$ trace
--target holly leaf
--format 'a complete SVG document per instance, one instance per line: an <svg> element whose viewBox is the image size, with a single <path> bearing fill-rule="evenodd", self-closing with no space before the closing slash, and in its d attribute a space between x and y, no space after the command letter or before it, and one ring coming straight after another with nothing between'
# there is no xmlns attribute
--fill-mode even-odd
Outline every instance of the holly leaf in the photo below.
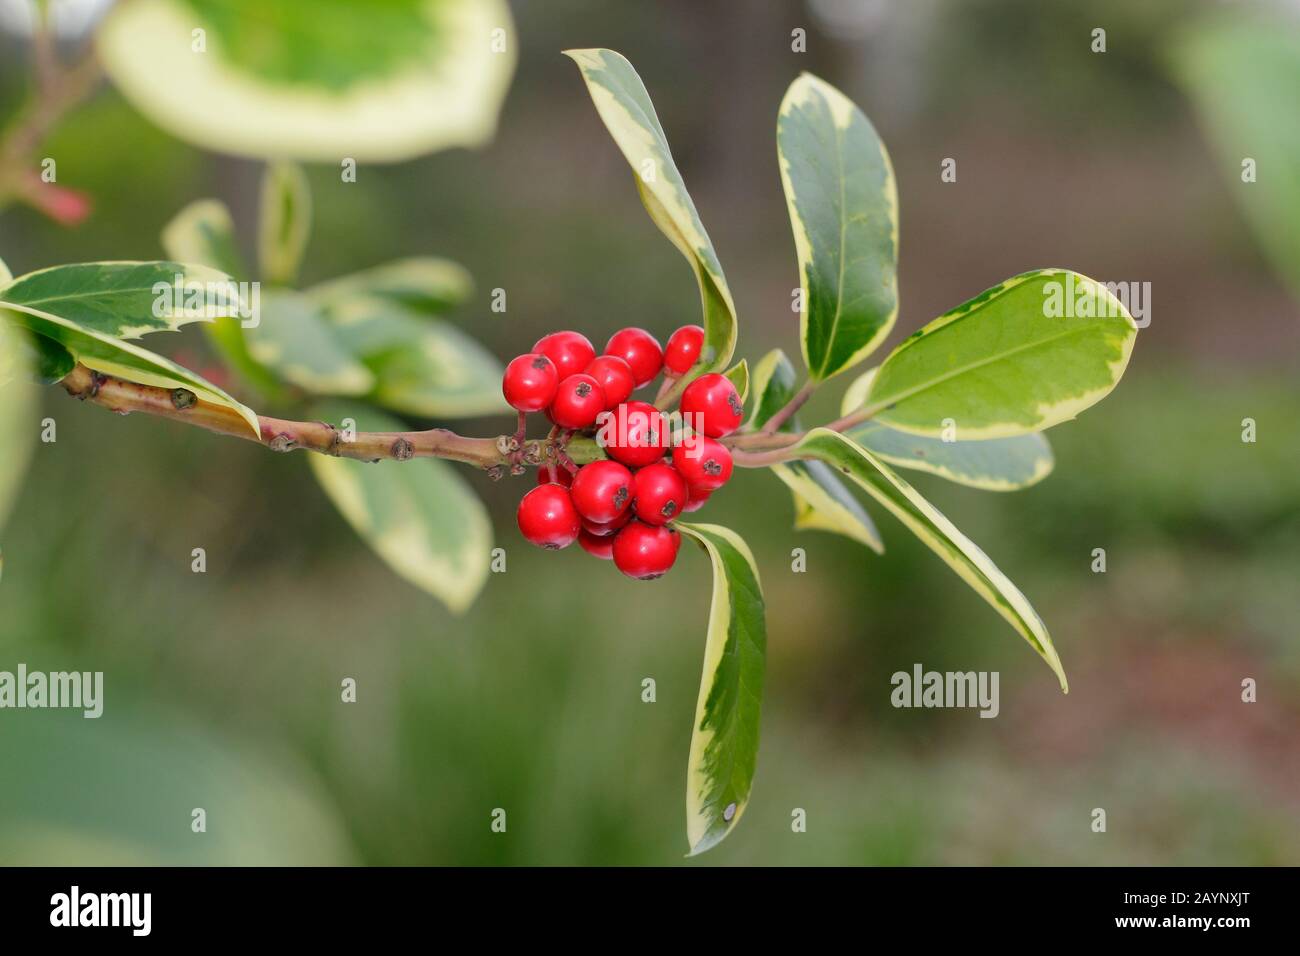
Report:
<svg viewBox="0 0 1300 956"><path fill-rule="evenodd" d="M328 3L303 3L298 0L139 0L116 5L97 30L98 53L111 80L139 111L175 136L223 153L338 163L342 160L397 162L449 146L480 146L490 139L514 68L516 39L508 6L501 0L386 0L332 0Z"/></svg>
<svg viewBox="0 0 1300 956"><path fill-rule="evenodd" d="M790 489L793 495L795 516L794 527L801 530L820 530L840 534L867 546L878 553L884 553L883 541L875 524L862 505L830 468L817 461L790 461L770 466L770 471ZM793 365L780 348L767 353L756 365L753 377L754 404L749 426L757 430L790 401L796 390L796 373ZM798 427L798 419L793 417L782 425L780 431L791 431Z"/></svg>
<svg viewBox="0 0 1300 956"><path fill-rule="evenodd" d="M396 301L378 297L350 296L324 312L341 344L373 374L375 385L369 396L374 402L392 410L428 418L471 417L509 412L500 389L502 366L482 345L449 322L424 316Z"/></svg>
<svg viewBox="0 0 1300 956"><path fill-rule="evenodd" d="M713 588L700 691L698 696L687 774L687 828L691 856L698 855L718 844L738 823L749 800L757 758L766 651L765 606L757 569L748 545L734 532L719 525L675 523L676 529L697 541L708 554L713 568Z"/></svg>
<svg viewBox="0 0 1300 956"><path fill-rule="evenodd" d="M473 602L487 579L492 541L491 524L483 504L450 463L430 458L374 463L309 454L310 467L321 487L348 523L396 574L440 600L455 614L463 613ZM385 415L334 401L318 407L318 416L341 427L349 418L358 430L402 432L402 423Z"/></svg>
<svg viewBox="0 0 1300 956"><path fill-rule="evenodd" d="M60 266L23 275L0 287L0 316L55 341L89 368L137 383L166 388L186 388L205 400L236 410L257 436L260 432L256 414L220 389L187 369L130 341L151 332L174 331L191 322L215 322L218 316L238 316L246 307L228 276L205 267L165 262L103 262Z"/></svg>
<svg viewBox="0 0 1300 956"><path fill-rule="evenodd" d="M282 285L292 284L297 275L310 234L312 217L312 203L310 190L304 171L296 164L282 161L268 164L263 176L260 197L259 236L259 263L263 280Z"/></svg>
<svg viewBox="0 0 1300 956"><path fill-rule="evenodd" d="M1026 598L981 550L920 494L869 451L844 435L824 428L811 430L792 450L792 454L821 461L846 475L890 511L911 531L946 562L1018 632L1048 664L1057 676L1063 691L1068 691L1067 679L1046 627Z"/></svg>
<svg viewBox="0 0 1300 956"><path fill-rule="evenodd" d="M893 327L897 315L898 201L894 175L886 148L864 113L837 89L806 72L791 84L779 108L777 129L779 164L799 263L801 291L801 337L804 358L813 382L829 378L860 362L881 343Z"/></svg>
<svg viewBox="0 0 1300 956"><path fill-rule="evenodd" d="M1136 337L1136 324L1122 303L1106 286L1069 270L1047 269L1020 274L988 290L920 329L896 348L881 365L870 384L865 407L876 421L906 432L940 438L948 434L958 440L1001 438L1035 432L1073 418L1112 391L1126 368Z"/></svg>
<svg viewBox="0 0 1300 956"><path fill-rule="evenodd" d="M308 295L326 307L335 307L357 298L389 300L426 314L442 314L463 303L473 291L473 282L466 269L453 261L436 257L410 257L370 268L319 284L308 290Z"/></svg>
<svg viewBox="0 0 1300 956"><path fill-rule="evenodd" d="M633 170L638 190L651 219L688 260L697 278L701 294L705 334L699 361L694 369L682 378L683 382L696 375L728 368L738 336L736 311L729 287L713 246L671 154L668 143L649 96L637 72L623 56L609 49L575 49L564 51L577 64L600 117Z"/></svg>

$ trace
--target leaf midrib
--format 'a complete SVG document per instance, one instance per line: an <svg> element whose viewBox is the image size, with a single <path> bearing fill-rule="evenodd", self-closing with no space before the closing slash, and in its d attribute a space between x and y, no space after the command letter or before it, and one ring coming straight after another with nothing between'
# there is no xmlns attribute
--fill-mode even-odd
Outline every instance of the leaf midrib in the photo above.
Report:
<svg viewBox="0 0 1300 956"><path fill-rule="evenodd" d="M843 159L843 137L841 129L835 124L833 111L829 103L823 97L835 136L835 152L838 174L840 198L839 209L840 230L839 243L839 265L836 295L836 309L822 362L818 370L818 376L823 378L830 363L830 358L840 319L842 315L845 273L846 218L845 211L846 198L845 189L845 177Z"/></svg>

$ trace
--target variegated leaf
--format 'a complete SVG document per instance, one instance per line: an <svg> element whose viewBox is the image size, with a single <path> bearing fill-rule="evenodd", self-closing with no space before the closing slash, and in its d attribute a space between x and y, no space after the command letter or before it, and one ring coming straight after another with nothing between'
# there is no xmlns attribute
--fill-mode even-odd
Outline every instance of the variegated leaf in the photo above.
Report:
<svg viewBox="0 0 1300 956"><path fill-rule="evenodd" d="M861 504L831 469L816 461L791 461L770 466L771 472L790 488L794 498L795 528L802 530L821 530L841 534L865 545L878 553L884 553L883 541L874 522ZM764 356L755 366L753 380L754 402L749 427L759 429L778 411L786 405L795 393L796 371L781 349L775 349ZM797 428L797 419L791 417L780 430L787 431Z"/></svg>
<svg viewBox="0 0 1300 956"><path fill-rule="evenodd" d="M515 64L516 43L510 11L504 0L332 0L328 3L304 3L299 0L136 0L117 5L98 28L98 52L110 77L135 107L172 134L219 152L259 157L281 157L337 163L343 160L395 162L449 146L478 146L490 139Z"/></svg>
<svg viewBox="0 0 1300 956"><path fill-rule="evenodd" d="M746 543L732 530L712 524L678 524L678 531L696 540L708 554L713 568L713 587L700 690L698 694L687 775L687 825L690 856L705 852L725 838L739 821L748 803L756 765L765 669L766 635L764 600L756 564Z"/></svg>
<svg viewBox="0 0 1300 956"><path fill-rule="evenodd" d="M1124 306L1106 286L1068 270L1048 269L1030 272L1008 279L918 330L887 357L872 380L865 407L875 420L906 432L940 438L951 430L957 440L1000 438L1035 432L1071 419L1110 393L1126 368L1136 336L1136 325Z"/></svg>
<svg viewBox="0 0 1300 956"><path fill-rule="evenodd" d="M849 477L889 510L923 542L944 560L1020 634L1048 664L1057 676L1063 691L1069 691L1062 665L1045 626L1026 598L984 553L919 493L870 452L846 436L823 428L811 430L792 450L793 454L822 461Z"/></svg>
<svg viewBox="0 0 1300 956"><path fill-rule="evenodd" d="M624 57L609 49L577 49L564 52L577 63L600 117L633 170L639 193L653 221L690 262L700 287L704 318L705 339L698 364L683 380L705 372L727 369L737 341L737 318L732 296L713 246L677 168L648 93L636 71Z"/></svg>
<svg viewBox="0 0 1300 956"><path fill-rule="evenodd" d="M282 161L268 164L261 185L258 247L261 278L265 281L282 285L292 284L297 276L311 230L312 204L310 189L304 171L297 164Z"/></svg>
<svg viewBox="0 0 1300 956"><path fill-rule="evenodd" d="M895 179L887 151L869 120L845 95L817 77L804 73L790 85L778 113L778 145L779 163L800 268L801 296L801 335L804 358L813 381L824 380L856 364L872 352L890 332L897 315L898 203Z"/></svg>
<svg viewBox="0 0 1300 956"><path fill-rule="evenodd" d="M0 313L7 319L54 340L89 368L142 384L167 388L184 388L209 401L234 409L259 434L257 415L222 390L182 366L128 341L151 332L172 331L192 322L237 321L213 316L237 316L246 308L230 278L209 268L165 262L105 262L60 266L23 275L0 287Z"/></svg>

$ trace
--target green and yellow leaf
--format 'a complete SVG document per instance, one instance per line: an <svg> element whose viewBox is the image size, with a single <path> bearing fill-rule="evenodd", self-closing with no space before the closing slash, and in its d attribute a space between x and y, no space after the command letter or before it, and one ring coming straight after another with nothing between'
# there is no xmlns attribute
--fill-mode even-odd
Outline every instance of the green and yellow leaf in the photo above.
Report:
<svg viewBox="0 0 1300 956"><path fill-rule="evenodd" d="M352 396L366 395L376 387L376 378L369 368L356 358L334 326L309 297L291 290L277 288L263 290L260 323L245 330L249 356L284 380L312 394Z"/></svg>
<svg viewBox="0 0 1300 956"><path fill-rule="evenodd" d="M990 491L1014 491L1034 485L1051 473L1054 463L1052 452L1046 437L1037 432L1008 438L953 442L898 431L873 420L846 430L845 434L886 462L897 466L930 473L962 485Z"/></svg>
<svg viewBox="0 0 1300 956"><path fill-rule="evenodd" d="M250 273L237 246L232 218L226 206L216 199L196 200L181 210L162 230L162 243L165 253L176 261L194 263L212 268L245 282ZM249 355L247 340L240 322L220 320L203 326L206 335L224 360L247 382L264 395L276 395L281 389L280 380Z"/></svg>
<svg viewBox="0 0 1300 956"><path fill-rule="evenodd" d="M750 386L748 363L743 358L740 362L724 373L726 378L730 381L736 389L742 404L747 400Z"/></svg>
<svg viewBox="0 0 1300 956"><path fill-rule="evenodd" d="M845 474L889 510L923 542L937 554L1014 628L1047 663L1057 676L1063 691L1068 691L1067 679L1046 627L1026 598L984 553L919 493L868 450L844 435L822 428L811 430L792 450L793 454L818 460Z"/></svg>
<svg viewBox="0 0 1300 956"><path fill-rule="evenodd" d="M296 278L311 231L312 205L310 189L304 171L295 163L281 161L268 164L261 184L258 246L261 277L264 281L282 285L292 284Z"/></svg>
<svg viewBox="0 0 1300 956"><path fill-rule="evenodd" d="M492 541L491 524L484 505L450 463L430 458L372 464L348 459L309 455L310 466L317 480L348 523L395 573L443 602L454 613L461 614L472 604L487 579ZM359 430L401 431L401 423L383 415L336 402L318 407L320 417L338 426L351 417Z"/></svg>
<svg viewBox="0 0 1300 956"><path fill-rule="evenodd" d="M225 204L215 199L204 199L192 202L175 215L162 231L162 244L167 255L179 262L192 263L209 267L239 280L247 280L250 274L236 244L233 220Z"/></svg>
<svg viewBox="0 0 1300 956"><path fill-rule="evenodd" d="M1300 87L1300 36L1290 11L1278 11L1282 16L1271 15L1263 6L1256 11L1219 11L1193 19L1176 37L1171 49L1173 72L1194 101L1229 183L1229 190L1242 206L1268 258L1296 295L1300 297L1300 231L1295 224L1300 212L1300 130L1296 123L1296 92ZM1245 160L1252 160L1253 179L1245 181Z"/></svg>
<svg viewBox="0 0 1300 956"><path fill-rule="evenodd" d="M435 257L410 257L371 268L319 284L308 290L307 294L324 306L336 307L353 298L375 298L391 300L417 311L432 314L441 314L464 302L473 291L473 281L467 270L453 261Z"/></svg>
<svg viewBox="0 0 1300 956"><path fill-rule="evenodd" d="M734 351L738 334L736 310L729 287L712 244L672 156L665 135L648 94L638 74L624 57L609 49L575 49L564 52L577 63L599 115L633 171L640 196L653 221L686 258L695 273L701 291L705 336L699 364L684 379L700 373L726 370Z"/></svg>
<svg viewBox="0 0 1300 956"><path fill-rule="evenodd" d="M890 464L931 473L955 482L984 490L1007 491L1028 487L1045 478L1052 471L1054 460L1047 438L1036 432L1009 438L968 441L948 441L899 431L872 420L845 430L846 434ZM868 370L854 380L843 395L840 415L847 416L864 407L877 367Z"/></svg>
<svg viewBox="0 0 1300 956"><path fill-rule="evenodd" d="M887 150L864 113L837 89L806 72L790 85L778 112L778 159L799 263L801 290L801 334L804 359L814 381L825 380L857 364L874 350L890 332L897 316L898 204L895 180Z"/></svg>
<svg viewBox="0 0 1300 956"><path fill-rule="evenodd" d="M1136 336L1136 325L1124 306L1105 285L1064 269L1032 271L1007 280L933 321L904 341L886 358L871 381L865 405L877 422L914 434L939 437L952 430L958 440L1004 438L1041 430L1073 418L1112 391L1126 368Z"/></svg>
<svg viewBox="0 0 1300 956"><path fill-rule="evenodd" d="M167 388L186 388L206 400L236 410L256 434L260 434L256 414L217 387L177 364L129 341L151 332L173 331L191 322L213 322L215 315L238 315L245 307L228 277L209 268L165 262L105 262L61 266L26 274L0 286L0 316L55 341L91 369L142 384ZM189 297L196 291L206 297L200 302Z"/></svg>
<svg viewBox="0 0 1300 956"><path fill-rule="evenodd" d="M24 357L18 338L26 334L8 323L0 322L0 530L4 525L27 469L39 427L36 397L23 365ZM0 574L3 570L3 554L0 552Z"/></svg>
<svg viewBox="0 0 1300 956"><path fill-rule="evenodd" d="M136 0L117 5L98 29L98 52L111 79L135 107L170 133L209 149L239 155L339 162L345 157L360 161L396 162L451 146L479 146L490 140L516 62L516 39L508 6L503 0L336 0L326 3L304 3L299 0Z"/></svg>
<svg viewBox="0 0 1300 956"><path fill-rule="evenodd" d="M839 534L861 543L879 554L884 554L884 545L878 530L863 506L828 467L817 461L794 461L773 465L770 469L792 492L795 510L794 527L798 530L819 530Z"/></svg>
<svg viewBox="0 0 1300 956"><path fill-rule="evenodd" d="M0 527L7 517L26 467L39 425L35 412L36 406L34 390L23 367L25 360L19 337L26 334L6 323L0 323Z"/></svg>
<svg viewBox="0 0 1300 956"><path fill-rule="evenodd" d="M701 681L694 722L687 776L687 829L691 855L702 853L723 840L739 821L748 803L756 765L766 652L765 606L757 568L747 544L732 530L712 524L678 524L678 531L696 540L708 554L713 568L713 589Z"/></svg>
<svg viewBox="0 0 1300 956"><path fill-rule="evenodd" d="M421 315L396 301L356 295L347 298L325 312L341 344L370 370L376 382L370 396L374 402L396 411L428 418L471 417L509 412L499 388L503 369L499 362L474 339L449 322Z"/></svg>
<svg viewBox="0 0 1300 956"><path fill-rule="evenodd" d="M883 541L874 522L858 500L844 485L831 469L816 461L792 461L771 466L771 472L791 489L795 513L794 528L801 530L821 530L840 534L862 543L878 553L884 553ZM753 377L754 403L749 427L759 429L794 396L796 388L796 374L794 366L779 348L768 353L756 364ZM781 426L782 432L797 428L797 419L793 417Z"/></svg>

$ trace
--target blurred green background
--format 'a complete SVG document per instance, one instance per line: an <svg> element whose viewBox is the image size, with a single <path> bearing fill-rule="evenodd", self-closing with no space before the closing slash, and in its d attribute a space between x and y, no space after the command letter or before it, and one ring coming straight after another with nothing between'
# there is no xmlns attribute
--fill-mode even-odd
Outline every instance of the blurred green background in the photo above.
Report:
<svg viewBox="0 0 1300 956"><path fill-rule="evenodd" d="M1152 282L1152 320L1116 393L1080 420L1052 430L1057 472L1038 487L1005 496L915 476L915 483L1017 581L1049 624L1072 683L1069 696L1004 622L903 528L877 510L886 557L834 536L792 532L789 494L770 474L746 471L700 515L744 534L758 559L769 603L769 665L758 776L744 822L722 846L690 864L1294 864L1300 861L1300 665L1295 652L1300 606L1300 309L1268 266L1234 200L1236 168L1220 166L1186 97L1166 76L1163 45L1201 5L1179 2L799 2L608 4L516 3L521 59L494 144L392 166L363 166L354 185L329 166L310 167L317 217L304 284L409 254L445 254L469 266L479 290L456 320L505 360L553 328L577 328L599 343L625 324L667 333L698 318L698 295L682 257L653 228L564 48L607 45L640 70L738 299L743 357L799 348L789 295L798 278L774 154L775 107L799 70L815 71L860 103L890 147L900 187L902 308L894 340L997 281L1032 267L1067 266L1104 280ZM392 575L335 515L301 460L139 416L121 419L48 390L59 441L41 446L7 533L0 601L0 668L104 670L106 711L98 721L58 711L0 713L0 863L678 864L686 849L681 798L710 591L705 556L687 548L674 574L652 585L628 581L575 548L557 555L529 549L513 527L513 506L532 481L472 479L488 500L509 564L462 619ZM0 214L0 253L16 273L71 260L162 257L158 231L186 201L211 194L228 202L249 245L261 165L198 151L156 130L106 87L51 141L61 181L93 193L96 213L74 231L14 207ZM919 662L928 669L1001 671L1001 712L893 710L889 675ZM28 69L19 40L0 37L0 107L17 103ZM205 342L193 329L157 346L201 365ZM828 387L809 418L835 411L839 389ZM207 809L208 833L190 833L190 808ZM465 433L496 434L505 421L458 424ZM1089 51L1092 27L1107 28L1108 53ZM808 549L807 574L790 572L793 547ZM190 573L193 547L207 549L208 573ZM957 158L958 182L939 181L943 158ZM1090 831L1092 808L1106 808L1108 833ZM507 290L507 313L488 309L492 288ZM1245 677L1259 682L1258 703L1240 702ZM357 703L340 702L343 678L357 679ZM807 53L790 52L792 29L807 30ZM1107 573L1091 573L1093 548L1107 550ZM1244 417L1258 422L1258 442L1240 441ZM640 701L644 677L657 680L657 703ZM791 832L792 809L807 810L807 833ZM496 807L509 813L505 835L489 828Z"/></svg>

